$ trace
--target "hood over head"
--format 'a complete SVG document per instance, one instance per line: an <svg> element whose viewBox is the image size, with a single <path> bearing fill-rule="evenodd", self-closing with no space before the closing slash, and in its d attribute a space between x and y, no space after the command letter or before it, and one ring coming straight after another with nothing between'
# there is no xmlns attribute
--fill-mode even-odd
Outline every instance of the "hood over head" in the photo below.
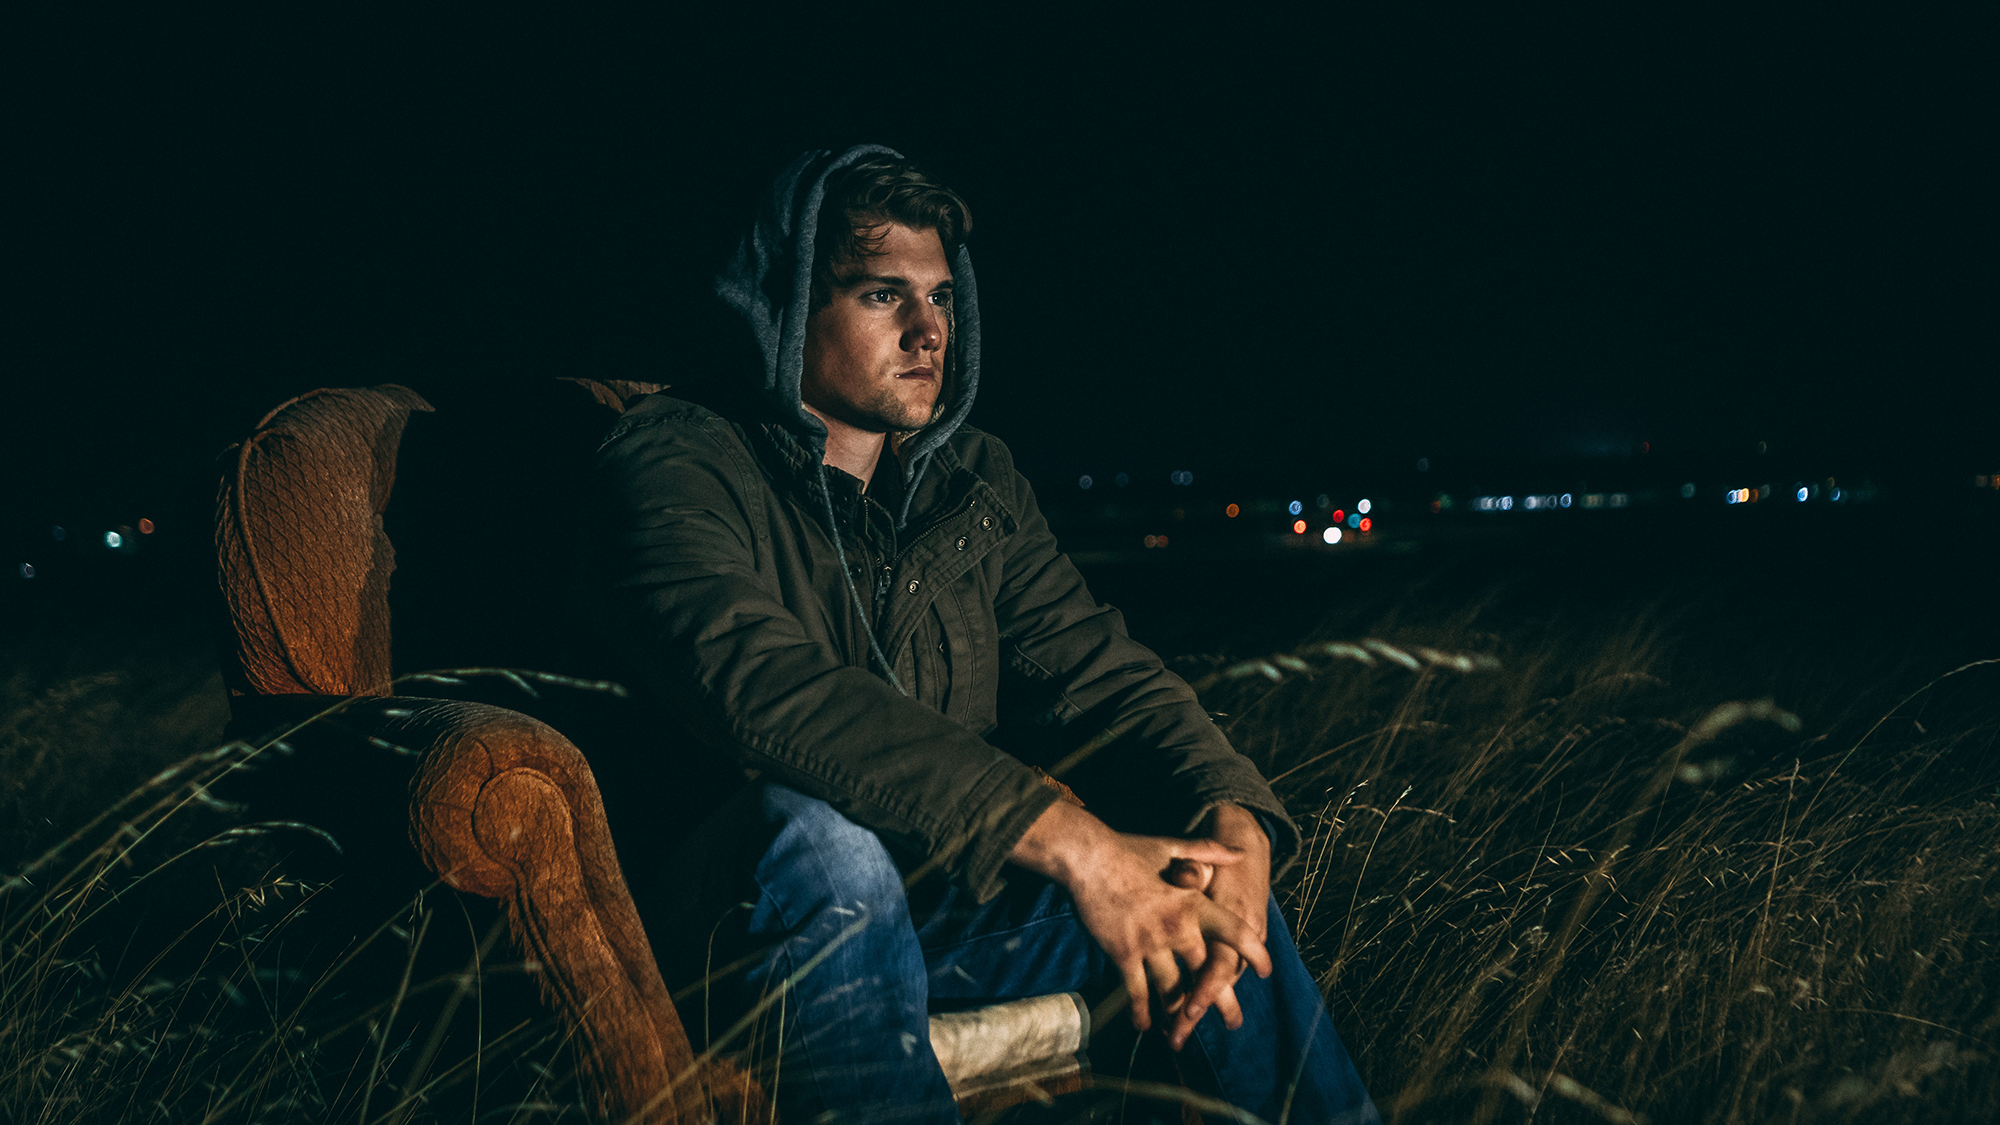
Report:
<svg viewBox="0 0 2000 1125"><path fill-rule="evenodd" d="M756 394L776 419L818 455L823 455L826 432L822 423L802 407L801 395L804 347L810 304L818 220L828 179L837 172L872 157L902 158L901 154L884 146L858 145L837 153L819 149L802 154L777 175L752 227L715 280L718 296L748 324L762 355L762 382ZM961 244L952 255L954 320L936 419L904 441L899 452L905 486L917 480L933 454L962 425L973 404L979 376L979 320L974 276L967 250Z"/></svg>

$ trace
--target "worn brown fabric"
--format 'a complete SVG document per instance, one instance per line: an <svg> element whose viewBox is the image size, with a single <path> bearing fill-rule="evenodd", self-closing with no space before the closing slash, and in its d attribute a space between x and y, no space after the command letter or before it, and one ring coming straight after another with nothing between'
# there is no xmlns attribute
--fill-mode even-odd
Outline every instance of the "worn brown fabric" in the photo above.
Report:
<svg viewBox="0 0 2000 1125"><path fill-rule="evenodd" d="M865 494L853 478L828 468L831 496L820 488L815 456L776 423L728 418L701 406L659 394L636 402L612 429L600 454L585 595L597 629L629 662L632 680L659 694L666 717L741 765L826 802L896 846L934 862L986 899L999 890L1012 845L1058 794L1033 767L1052 773L1109 822L1130 831L1189 832L1220 801L1261 812L1276 829L1274 861L1296 855L1298 835L1255 766L1231 747L1187 685L1126 634L1120 613L1098 603L1056 541L1003 442L967 426L951 437L916 484L907 525L896 528L898 473L882 470ZM869 650L871 626L907 697L891 685ZM827 521L830 498L851 575L843 575Z"/></svg>
<svg viewBox="0 0 2000 1125"><path fill-rule="evenodd" d="M657 967L617 862L596 784L580 753L554 730L521 714L490 706L432 701L413 704L403 723L431 744L411 789L411 834L427 865L452 887L505 902L515 945L540 963L544 994L570 1025L584 1082L606 1120L660 1123L763 1118L762 1095L755 1083L725 1064L709 1062L699 1068Z"/></svg>
<svg viewBox="0 0 2000 1125"><path fill-rule="evenodd" d="M432 409L415 391L389 383L375 388L319 389L272 409L238 448L218 494L216 534L221 583L238 643L238 689L260 694L387 694L391 675L388 588L395 557L381 520L394 482L397 447L410 412Z"/></svg>

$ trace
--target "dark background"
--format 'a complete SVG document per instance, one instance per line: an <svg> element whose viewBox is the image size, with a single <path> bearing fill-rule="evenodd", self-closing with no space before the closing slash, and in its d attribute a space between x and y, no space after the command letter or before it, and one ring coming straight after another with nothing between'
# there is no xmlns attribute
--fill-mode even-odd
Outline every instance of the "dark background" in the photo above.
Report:
<svg viewBox="0 0 2000 1125"><path fill-rule="evenodd" d="M1670 455L1690 464L1740 461L1760 442L1809 473L1864 473L1925 488L2000 469L1994 425L1993 19L1903 11L1628 15L1578 8L1493 12L1399 7L1393 16L1232 8L1224 18L1093 10L982 21L932 9L613 22L591 16L101 13L19 36L5 232L12 278L0 419L0 520L25 545L54 523L129 524L142 515L205 540L215 453L275 403L309 386L403 382L431 394L506 387L559 375L677 381L696 360L709 278L771 172L802 148L878 140L925 159L973 203L988 377L973 422L1006 437L1044 489L1084 472L1193 470L1235 484L1397 467Z"/></svg>

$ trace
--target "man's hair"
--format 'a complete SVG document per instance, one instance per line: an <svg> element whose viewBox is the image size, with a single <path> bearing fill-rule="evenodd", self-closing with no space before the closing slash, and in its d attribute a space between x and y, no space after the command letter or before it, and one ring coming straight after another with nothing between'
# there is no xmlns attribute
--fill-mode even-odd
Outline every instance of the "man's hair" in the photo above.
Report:
<svg viewBox="0 0 2000 1125"><path fill-rule="evenodd" d="M964 200L909 161L876 156L843 169L828 180L818 220L811 303L815 310L829 302L836 283L834 268L841 263L859 261L880 252L884 233L867 233L887 222L938 233L948 261L973 228L970 211Z"/></svg>

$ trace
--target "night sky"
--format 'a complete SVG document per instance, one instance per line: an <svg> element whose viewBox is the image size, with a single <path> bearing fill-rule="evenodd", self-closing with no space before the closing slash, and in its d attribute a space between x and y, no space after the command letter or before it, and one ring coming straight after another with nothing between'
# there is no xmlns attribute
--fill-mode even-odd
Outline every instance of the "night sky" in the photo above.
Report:
<svg viewBox="0 0 2000 1125"><path fill-rule="evenodd" d="M877 140L923 158L971 201L987 339L986 382L974 421L1015 444L1030 471L1183 464L1246 476L1307 466L1502 456L1627 455L1637 444L1719 457L1764 441L1781 450L1989 471L1995 461L1994 26L1986 21L1804 9L1752 19L1667 8L1647 20L1586 10L1284 17L1228 5L1226 22L1139 15L968 21L929 8L709 25L357 15L103 18L23 34L12 109L6 244L12 282L0 431L6 519L25 524L80 507L151 505L202 515L212 486L207 459L276 402L310 386L385 382L461 390L561 375L676 381L710 308L705 285L770 173L801 149Z"/></svg>

